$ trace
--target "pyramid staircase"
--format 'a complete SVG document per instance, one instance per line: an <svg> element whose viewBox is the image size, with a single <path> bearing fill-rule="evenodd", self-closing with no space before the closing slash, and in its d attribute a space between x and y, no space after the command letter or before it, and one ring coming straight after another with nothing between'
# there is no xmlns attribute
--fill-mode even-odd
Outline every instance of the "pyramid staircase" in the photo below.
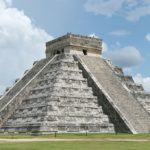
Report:
<svg viewBox="0 0 150 150"><path fill-rule="evenodd" d="M115 116L112 114L117 114L117 119L120 115L119 119L122 123L122 121L126 124L122 124L122 128L127 128L133 133L149 133L150 131L150 116L148 112L139 101L138 101L133 94L137 93L136 92L135 88L139 92L141 92L142 88L141 86L137 86L133 85L132 88L132 92L128 90L127 86L124 86L123 82L118 79L118 77L112 68L105 59L99 57L83 56L77 56L76 54L75 58L80 62L80 69L81 67L83 71L84 70L85 77L89 78L89 83L95 90L95 95L98 95L100 102L104 107L105 105L105 113L107 113L110 118L110 119L114 124L114 126L116 122L115 120ZM107 108L110 104L111 106L111 110ZM115 127L118 128L118 125ZM102 97L104 97L103 99L102 101Z"/></svg>
<svg viewBox="0 0 150 150"><path fill-rule="evenodd" d="M5 132L25 133L30 132L40 132L44 133L55 132L86 132L84 131L92 132L111 133L115 132L113 124L109 120L108 116L103 113L102 105L99 107L97 97L93 95L92 88L88 87L87 83L87 79L83 78L82 72L78 66L78 62L75 61L72 55L68 54L59 54L61 55L56 55L50 60L45 62L43 66L44 67L40 67L36 74L34 74L32 79L26 85L26 87L23 87L22 91L18 91L18 95L12 96L11 101L7 101L7 106L3 107L0 112L1 120L1 125L0 132L4 133ZM15 87L11 89L13 91Z"/></svg>

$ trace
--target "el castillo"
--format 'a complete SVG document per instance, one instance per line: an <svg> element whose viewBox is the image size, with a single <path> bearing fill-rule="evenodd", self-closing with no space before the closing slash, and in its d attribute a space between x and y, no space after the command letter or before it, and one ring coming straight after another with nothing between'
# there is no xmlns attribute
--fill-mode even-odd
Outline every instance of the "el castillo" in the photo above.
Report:
<svg viewBox="0 0 150 150"><path fill-rule="evenodd" d="M62 133L81 133L85 132L96 133L130 133L134 134L145 133L150 133L150 93L145 92L142 86L135 83L131 76L125 76L121 68L113 65L110 60L105 59L101 55L103 51L102 48L102 40L98 38L69 33L46 43L46 58L36 61L31 69L25 73L23 77L16 81L16 82L0 99L0 133L43 133L43 134L55 132Z"/></svg>

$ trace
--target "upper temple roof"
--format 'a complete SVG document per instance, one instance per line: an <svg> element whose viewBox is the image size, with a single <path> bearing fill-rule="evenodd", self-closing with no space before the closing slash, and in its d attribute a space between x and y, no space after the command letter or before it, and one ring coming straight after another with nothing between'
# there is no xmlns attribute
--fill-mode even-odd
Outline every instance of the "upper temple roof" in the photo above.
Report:
<svg viewBox="0 0 150 150"><path fill-rule="evenodd" d="M58 53L56 52L61 52L62 48L63 50L63 52L67 53L76 52L80 52L84 50L86 50L88 53L96 55L100 55L102 51L102 39L97 38L93 37L85 36L77 34L67 33L67 34L61 37L59 37L51 41L48 41L46 44L46 53L47 57L52 56L52 55Z"/></svg>

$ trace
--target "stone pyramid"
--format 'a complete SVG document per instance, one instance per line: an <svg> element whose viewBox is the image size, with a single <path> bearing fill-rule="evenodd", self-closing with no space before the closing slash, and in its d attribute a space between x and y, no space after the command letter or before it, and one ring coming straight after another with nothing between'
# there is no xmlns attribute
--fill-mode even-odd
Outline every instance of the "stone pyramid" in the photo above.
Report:
<svg viewBox="0 0 150 150"><path fill-rule="evenodd" d="M150 94L145 92L141 85L136 85L131 76L125 76L121 68L112 65L111 62L100 57L102 49L102 40L92 37L77 35L70 33L66 35L46 43L46 58L36 62L30 70L26 72L22 78L16 82L14 86L7 91L0 99L0 132L5 133L30 133L34 132L38 133L63 132L90 132L109 133L120 132L143 133L150 133Z"/></svg>

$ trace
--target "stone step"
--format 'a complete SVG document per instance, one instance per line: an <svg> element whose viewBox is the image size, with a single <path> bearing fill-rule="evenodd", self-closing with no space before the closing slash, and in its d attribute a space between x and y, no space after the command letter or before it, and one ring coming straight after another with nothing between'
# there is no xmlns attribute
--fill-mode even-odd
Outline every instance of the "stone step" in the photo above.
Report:
<svg viewBox="0 0 150 150"><path fill-rule="evenodd" d="M14 126L14 127L19 125L22 124L23 126L23 123L25 127L26 124L30 125L31 124L35 125L43 122L44 120L44 119L29 117L27 118L18 118L14 119L16 118L12 119L6 123L3 127L3 128L7 126Z"/></svg>
<svg viewBox="0 0 150 150"><path fill-rule="evenodd" d="M71 107L69 106L76 108L81 108L79 109L84 108L86 109L87 108L97 109L101 109L101 106L98 107L96 104L97 104L97 101L89 102L91 101L85 101L87 102L82 101L82 105L83 106L79 105L79 101L75 102L73 100L69 102L67 100L66 104L65 102L60 102L56 104L58 107ZM47 102L43 102L46 104L39 104L35 103L23 105L17 109L16 108L16 112L18 110L29 109L33 108L31 109L36 108L40 108L45 107L52 106L51 101ZM84 103L88 105L86 105L84 107Z"/></svg>
<svg viewBox="0 0 150 150"><path fill-rule="evenodd" d="M55 62L57 61L54 62L49 65L49 71L51 69L58 68L65 69L69 69L67 68L74 69L72 68L77 69L78 67L78 62L73 61L75 62L69 62L65 61L67 62L61 60L59 61Z"/></svg>
<svg viewBox="0 0 150 150"><path fill-rule="evenodd" d="M66 74L69 75L73 75L71 76L76 75L80 75L78 76L82 75L82 71L78 69L69 69L71 70L67 69L62 69L64 68L60 69L56 69L52 70L52 69L48 71L47 71L44 73L43 74L44 77L56 76L57 75L62 74L62 76L65 76Z"/></svg>
<svg viewBox="0 0 150 150"><path fill-rule="evenodd" d="M133 94L135 97L145 109L149 114L150 112L150 94L148 93L144 93L146 94L142 93L143 94L139 93L134 94L136 93L133 93Z"/></svg>
<svg viewBox="0 0 150 150"><path fill-rule="evenodd" d="M44 119L44 123L45 122L50 123L50 124L55 123L60 124L65 122L66 124L69 123L75 123L77 124L86 123L84 122L88 123L99 124L104 123L108 123L109 125L109 121L107 116L93 116L95 115L88 116L77 114L75 115L66 116L60 115L52 115ZM14 126L18 124L28 123L31 124L36 123L34 124L39 123L41 123L43 120L38 117L32 115L28 115L27 117L20 116L16 117L18 118L14 117L4 125L6 126L10 125L14 125Z"/></svg>
<svg viewBox="0 0 150 150"><path fill-rule="evenodd" d="M120 76L124 76L124 74L122 68L121 68L117 66L113 67L113 69L116 75Z"/></svg>
<svg viewBox="0 0 150 150"><path fill-rule="evenodd" d="M77 87L77 86L82 88L87 87L87 81L82 81L84 80L80 81L82 80L72 80L64 79L66 80L62 79L50 79L52 80L47 80L39 81L36 86L35 88L38 87L51 86L55 85L56 86L65 85L69 87Z"/></svg>
<svg viewBox="0 0 150 150"><path fill-rule="evenodd" d="M42 122L36 123L38 122L33 122L35 123L24 123L20 124L22 123L18 124L14 125L16 126L12 125L7 125L3 126L3 128L0 128L0 130L3 129L4 130L4 128L11 128L22 127L28 127L33 126L31 127L41 126ZM2 132L4 133L4 131Z"/></svg>
<svg viewBox="0 0 150 150"><path fill-rule="evenodd" d="M35 95L43 94L56 93L54 94L58 96L62 95L66 95L70 94L75 95L82 95L80 94L85 95L93 95L93 93L92 89L88 87L87 88L83 87L85 88L73 87L69 88L71 87L64 87L54 86L52 87L42 88L32 89L32 91L30 92L32 96Z"/></svg>
<svg viewBox="0 0 150 150"><path fill-rule="evenodd" d="M65 72L69 72L78 73L82 73L82 70L79 70L79 68L77 69L61 69L63 68L59 69L60 70L56 69L52 70L52 69L45 72L44 75L50 74L54 74L52 73L56 74L58 72L62 72L60 73Z"/></svg>
<svg viewBox="0 0 150 150"><path fill-rule="evenodd" d="M73 77L75 78L72 78L68 77L70 78L62 77L64 78L61 77L57 78L59 77L55 77L53 78L49 78L41 79L37 81L37 86L52 85L55 83L57 84L58 83L63 84L61 85L66 84L71 86L74 85L78 85L81 86L79 85L87 86L87 79L83 78L77 78Z"/></svg>
<svg viewBox="0 0 150 150"><path fill-rule="evenodd" d="M58 77L54 76L46 77L41 77L39 80L39 81L48 80L60 79L65 80L76 80L74 81L78 80L82 81L86 81L87 80L82 77L77 77L79 76L75 77L76 76L70 77L69 75L67 76L56 76Z"/></svg>
<svg viewBox="0 0 150 150"><path fill-rule="evenodd" d="M36 117L42 116L43 116L43 117L47 115L47 114L46 110L45 112L41 112L37 113L38 112L33 113L33 112L29 114L23 113L25 114L21 113L23 114L17 114L17 113L10 117L10 119L14 119L23 118L21 119L26 118L33 117L31 118L35 117L38 118Z"/></svg>
<svg viewBox="0 0 150 150"><path fill-rule="evenodd" d="M79 99L77 98L82 99L91 99L95 98L95 99L98 97L91 95L85 95L87 96L83 95L78 96L80 95L69 95L69 93L66 97L66 95L59 95L59 96L51 94L52 95L41 94L43 95L37 96L39 95L30 96L26 99L24 100L28 100L27 101L32 99L33 100L34 99L35 100L39 98L49 98L55 100L56 97L56 101L60 99L58 98L76 98Z"/></svg>
<svg viewBox="0 0 150 150"><path fill-rule="evenodd" d="M17 109L15 114L18 114L23 113L21 114L27 113L40 112L49 111L51 114L51 111L53 111L57 110L61 112L61 111L65 112L63 111L67 112L65 113L73 111L75 113L81 111L92 111L94 112L91 112L91 114L95 112L94 111L103 112L102 111L102 107L99 107L95 104L91 103L90 106L86 103L86 104L83 103L81 107L79 104L68 105L70 104L67 105L63 104L56 104L55 108L54 105L40 105L30 106L32 107L28 106L23 107L23 106Z"/></svg>
<svg viewBox="0 0 150 150"><path fill-rule="evenodd" d="M63 76L64 77L68 77L68 75L71 79L71 77L75 78L73 77L83 78L82 73L83 72L75 71L62 71L64 70L55 72L48 73L50 72L45 73L43 78L48 78L46 77L50 78L48 77L53 78L57 76L58 78Z"/></svg>
<svg viewBox="0 0 150 150"><path fill-rule="evenodd" d="M92 95L92 96L85 97L81 96L82 97L78 96L68 96L70 95L66 96L59 96L61 97L55 96L50 96L52 97L48 96L42 95L44 96L36 97L31 97L24 100L23 99L22 105L23 105L27 104L25 103L30 104L34 102L38 103L45 102L43 103L50 101L54 101L58 102L63 101L68 101L68 99L74 101L80 101L78 100L82 101L80 100L84 101L88 101L86 100L90 101L97 102L97 97Z"/></svg>
<svg viewBox="0 0 150 150"><path fill-rule="evenodd" d="M132 76L127 76L121 75L117 75L121 80L122 82L130 84L135 84L134 80L133 80Z"/></svg>
<svg viewBox="0 0 150 150"><path fill-rule="evenodd" d="M126 86L132 91L140 91L138 92L142 91L140 92L144 91L144 90L143 86L139 84L140 85L133 83L135 84L131 83L126 83Z"/></svg>
<svg viewBox="0 0 150 150"><path fill-rule="evenodd" d="M22 102L22 106L17 109L19 109L26 107L35 107L48 105L52 105L65 104L63 105L70 104L75 105L80 104L78 105L82 104L82 105L87 103L87 104L91 105L92 104L97 106L98 105L98 101L97 98L53 98L51 99L47 98L49 99L43 98L45 99L40 98L40 99L38 98L36 99L27 99ZM99 107L100 109L100 106Z"/></svg>
<svg viewBox="0 0 150 150"><path fill-rule="evenodd" d="M141 91L134 91L133 94L134 96L144 99L150 99L150 93L149 92Z"/></svg>
<svg viewBox="0 0 150 150"><path fill-rule="evenodd" d="M71 89L86 90L89 90L91 93L92 89L93 88L86 86L87 87L75 86L71 86L73 87L66 85L61 85L61 83L58 85L54 84L53 86L50 85L37 87L32 89L31 92L33 92L41 90L47 90L47 89L51 90L58 89L59 90L66 89L70 90Z"/></svg>
<svg viewBox="0 0 150 150"><path fill-rule="evenodd" d="M103 127L104 125L107 129L107 125L109 127L113 127L113 125L112 124L104 123L100 123L96 125L91 123L88 123L76 125L76 123L53 123L47 126L54 126L63 127L67 126L65 127L74 126L72 127L80 126L84 127L88 126L86 127L91 126L92 127L93 126L94 127L99 126ZM39 122L40 123L29 123L31 124L27 123L19 124L15 126L16 127L23 127L27 126L25 127L30 126L39 126L43 124ZM14 128L14 126L10 125L7 125L4 127L8 128L6 127L10 127Z"/></svg>
<svg viewBox="0 0 150 150"><path fill-rule="evenodd" d="M54 124L53 126L51 125L47 126L47 125L42 128L41 129L40 124L25 124L27 125L21 124L20 125L13 127L15 126L8 126L2 129L1 130L0 132L6 132L10 133L15 132L20 132L24 133L31 132L36 132L49 133L58 131L59 132L90 132L94 133L92 132L100 133L98 132L105 133L114 133L114 128L112 124L108 124L104 123L105 124L100 124L96 125L92 124L85 124L81 125L73 124L60 125Z"/></svg>
<svg viewBox="0 0 150 150"><path fill-rule="evenodd" d="M59 59L54 62L50 64L53 65L51 66L64 63L65 64L78 64L78 61L72 60L70 61L66 59Z"/></svg>
<svg viewBox="0 0 150 150"><path fill-rule="evenodd" d="M93 101L86 99L77 99L79 100L70 99L63 101L60 99L58 100L50 100L46 101L42 102L44 101L39 102L35 101L32 101L28 103L29 102L25 102L21 105L24 107L22 108L27 107L33 107L31 106L35 107L39 106L52 105L62 104L66 105L67 104L71 105L72 103L72 105L83 104L81 105L85 104L89 105L87 104L91 105L89 104L93 105L91 104L96 105L98 105L98 101L96 100L91 100ZM17 108L19 109L23 107L21 107Z"/></svg>
<svg viewBox="0 0 150 150"><path fill-rule="evenodd" d="M77 114L75 115L66 116L60 115L62 116L58 115L52 115L46 118L45 118L41 116L37 117L32 115L28 115L27 117L20 116L16 117L16 116L12 118L9 120L8 121L3 127L10 125L11 125L15 126L19 124L24 124L22 123L27 124L27 123L30 124L35 124L43 122L43 121L51 124L58 123L56 124L67 123L74 123L78 124L85 123L89 123L98 124L105 123L109 124L109 121L107 116L101 116L99 115L95 116L97 115L93 116L95 115L88 116Z"/></svg>

